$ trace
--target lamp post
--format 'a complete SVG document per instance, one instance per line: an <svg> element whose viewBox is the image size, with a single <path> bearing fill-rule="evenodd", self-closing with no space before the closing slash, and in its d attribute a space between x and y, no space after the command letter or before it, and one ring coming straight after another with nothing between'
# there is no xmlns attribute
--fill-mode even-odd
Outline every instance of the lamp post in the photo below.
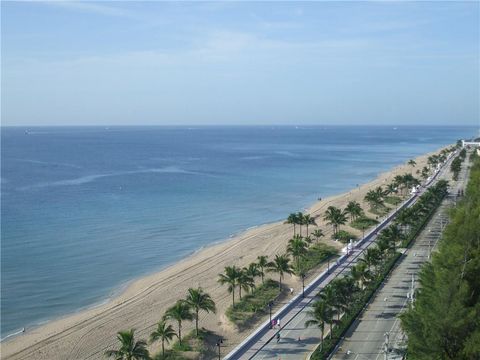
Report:
<svg viewBox="0 0 480 360"><path fill-rule="evenodd" d="M270 324L269 326L271 330L272 327L272 309L273 303L271 300L268 304L269 310L269 314Z"/></svg>
<svg viewBox="0 0 480 360"><path fill-rule="evenodd" d="M305 274L303 273L301 274L302 280L302 298L305 298L305 284L304 286Z"/></svg>
<svg viewBox="0 0 480 360"><path fill-rule="evenodd" d="M221 360L221 344L223 344L223 339L221 338L219 338L216 343L216 345L218 348L218 359Z"/></svg>

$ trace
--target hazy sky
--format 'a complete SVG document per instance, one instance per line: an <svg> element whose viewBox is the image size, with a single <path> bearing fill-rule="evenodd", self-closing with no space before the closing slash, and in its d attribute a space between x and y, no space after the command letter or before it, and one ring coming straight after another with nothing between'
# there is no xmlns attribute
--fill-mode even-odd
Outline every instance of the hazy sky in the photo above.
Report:
<svg viewBox="0 0 480 360"><path fill-rule="evenodd" d="M1 112L3 125L216 124L478 124L480 115L479 2L221 2L32 2L1 2L2 49Z"/></svg>

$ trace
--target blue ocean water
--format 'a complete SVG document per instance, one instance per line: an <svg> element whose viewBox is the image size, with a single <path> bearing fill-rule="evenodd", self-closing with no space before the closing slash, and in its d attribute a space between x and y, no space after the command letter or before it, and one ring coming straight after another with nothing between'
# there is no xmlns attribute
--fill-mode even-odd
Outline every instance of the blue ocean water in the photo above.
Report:
<svg viewBox="0 0 480 360"><path fill-rule="evenodd" d="M1 134L1 337L18 330L92 305L106 299L128 281L166 266L209 244L220 241L249 227L285 218L291 212L303 209L318 198L342 192L374 178L377 174L418 155L475 134L476 129L471 127L314 127L79 127L3 128Z"/></svg>

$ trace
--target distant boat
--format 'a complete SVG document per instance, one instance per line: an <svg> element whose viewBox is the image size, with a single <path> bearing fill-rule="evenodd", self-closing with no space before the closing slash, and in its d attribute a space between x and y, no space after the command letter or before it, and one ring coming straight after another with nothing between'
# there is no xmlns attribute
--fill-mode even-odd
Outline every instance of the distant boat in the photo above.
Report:
<svg viewBox="0 0 480 360"><path fill-rule="evenodd" d="M397 130L397 127L394 127L393 130Z"/></svg>

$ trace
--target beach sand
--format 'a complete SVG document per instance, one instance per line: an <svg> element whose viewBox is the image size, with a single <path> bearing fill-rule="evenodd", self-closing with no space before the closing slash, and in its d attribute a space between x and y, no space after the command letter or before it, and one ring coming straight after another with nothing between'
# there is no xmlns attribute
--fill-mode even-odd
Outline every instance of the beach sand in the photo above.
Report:
<svg viewBox="0 0 480 360"><path fill-rule="evenodd" d="M200 325L222 336L224 340L222 351L224 355L239 343L265 319L259 319L247 330L239 331L226 318L224 314L227 307L231 305L231 296L225 287L217 283L218 274L223 272L225 266L236 265L242 267L254 262L259 255L270 255L285 253L286 245L293 233L293 226L281 222L277 222L249 230L225 242L206 248L183 260L159 272L135 281L120 295L107 303L48 323L38 328L29 329L24 333L1 343L1 359L97 359L104 358L104 352L117 346L116 333L120 330L136 328L136 339L147 339L166 309L185 296L188 288L200 286L211 295L217 306L217 314L200 314ZM349 201L354 200L360 202L365 211L368 207L363 200L367 191L375 187L388 184L397 175L411 172L415 176L415 171L425 166L430 153L416 158L416 167L405 164L379 175L376 179L349 192L323 199L312 206L306 211L315 217L318 225L326 235L323 242L340 249L343 245L329 239L333 230L322 220L324 211L330 206L344 208ZM301 282L297 277L287 275L285 281L286 286L301 292ZM182 334L186 334L194 327L193 323L187 322L183 326ZM149 351L159 352L160 344L149 345ZM361 236L360 231L344 226L341 228ZM308 275L311 280L324 269L318 269ZM269 274L272 278L277 279L276 274ZM310 226L310 232L318 227ZM367 213L368 216L375 218L375 215ZM283 304L276 304L278 308ZM172 324L176 330L176 324Z"/></svg>

